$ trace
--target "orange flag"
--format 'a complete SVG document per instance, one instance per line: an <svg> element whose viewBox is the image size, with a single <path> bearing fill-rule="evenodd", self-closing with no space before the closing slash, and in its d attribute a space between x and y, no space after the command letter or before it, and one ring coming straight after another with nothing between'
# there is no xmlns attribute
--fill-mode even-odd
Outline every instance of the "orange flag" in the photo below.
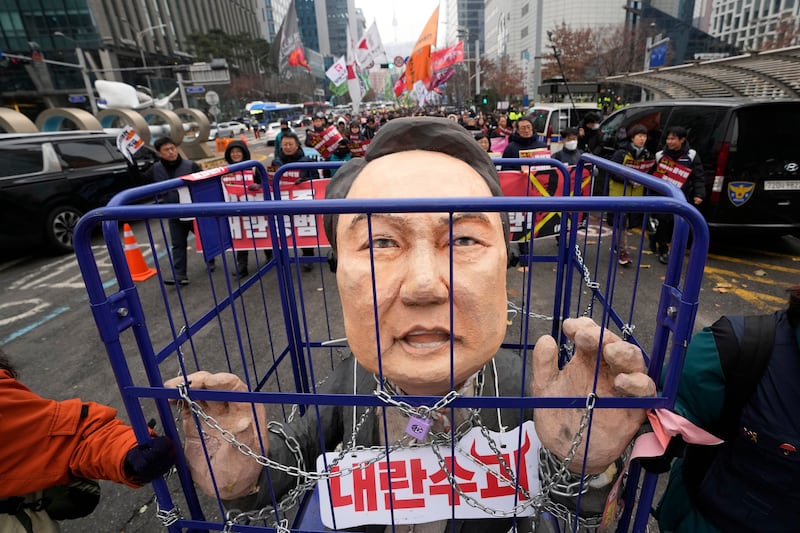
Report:
<svg viewBox="0 0 800 533"><path fill-rule="evenodd" d="M436 44L437 38L439 7L437 6L424 28L413 49L406 66L406 86L409 91L417 80L425 80L431 77L431 50Z"/></svg>

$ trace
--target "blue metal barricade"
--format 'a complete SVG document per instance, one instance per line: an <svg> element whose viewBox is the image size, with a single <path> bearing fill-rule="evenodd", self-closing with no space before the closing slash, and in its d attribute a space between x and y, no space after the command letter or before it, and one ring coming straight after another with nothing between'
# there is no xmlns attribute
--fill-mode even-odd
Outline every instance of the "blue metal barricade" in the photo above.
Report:
<svg viewBox="0 0 800 533"><path fill-rule="evenodd" d="M557 161L537 159L536 164L548 164L560 175L559 189L547 196L341 200L322 200L312 183L307 201L282 201L279 177L288 170L337 169L337 163L305 163L282 166L270 185L257 193L244 186L241 201L224 201L227 194L222 178L249 168L268 185L266 170L257 162L247 162L130 190L115 197L107 207L87 213L76 228L75 249L99 333L106 347L131 423L140 442L148 441L147 418L157 415L161 430L175 442L184 442L171 403L189 397L196 406L215 401L265 405L269 419L289 424L307 416L321 428L330 421L320 419L322 406L367 406L378 410L398 405L435 406L441 397L391 395L392 404L377 394L323 394L321 385L348 353L334 277L328 268L327 249L316 215L354 213L442 213L452 213L486 212L518 213L533 228L536 217L557 214L560 222L551 236L530 235L520 266L508 269L508 329L504 346L519 355L521 388L535 338L545 333L556 337L564 364L571 353L559 325L568 317L588 316L641 348L649 365L649 374L664 387L654 398L595 398L593 408L672 408L683 357L692 330L708 244L708 231L700 214L685 202L680 191L659 180L593 156L584 155L572 179L569 170ZM218 486L211 498L198 492L183 453L179 453L175 475L153 483L161 519L168 530L283 531L324 531L319 518L321 508L331 505L314 491L286 502L274 493L268 507L247 511L232 511L221 498ZM663 279L649 268L644 248L644 231L631 233L640 243L633 265L621 270L615 256L624 229L617 218L610 226L591 214L658 213L675 215L672 251ZM202 264L216 259L216 272L206 269L188 286L164 284L175 274L167 229L169 219L195 219L196 247L202 246ZM446 408L506 409L583 408L587 397L531 397L521 392L519 396L453 398ZM635 463L627 479L624 510L617 522L618 531L645 531L656 478L649 474L640 482ZM648 196L581 197L584 165L593 165L647 188ZM129 222L142 237L141 251L155 262L157 278L134 285L119 232L120 222ZM200 371L236 373L247 390L233 391L164 388L167 379ZM236 245L252 252L258 268L251 277L237 277L231 248L233 227L247 229ZM181 185L190 187L192 204L144 204ZM195 411L195 424L224 444L232 435ZM658 308L637 306L636 294L643 290L660 295ZM113 267L114 280L103 280L97 266L99 256L107 254ZM262 466L266 462L264 442L259 449L243 450ZM271 257L262 260L260 234L268 234ZM92 246L93 229L102 226L104 244ZM496 164L531 165L532 159L496 160ZM372 327L378 318L364 317L364 327ZM303 472L288 467L289 475L302 479ZM691 231L692 245L687 257L683 254Z"/></svg>

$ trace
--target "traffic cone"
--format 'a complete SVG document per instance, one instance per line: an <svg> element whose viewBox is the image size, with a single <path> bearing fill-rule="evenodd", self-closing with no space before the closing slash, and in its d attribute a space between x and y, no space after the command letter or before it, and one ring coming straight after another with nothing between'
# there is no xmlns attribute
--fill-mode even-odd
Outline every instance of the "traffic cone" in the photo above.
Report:
<svg viewBox="0 0 800 533"><path fill-rule="evenodd" d="M124 223L124 241L126 258L131 276L134 281L144 281L156 275L157 271L153 268L149 268L144 258L131 228L129 224Z"/></svg>

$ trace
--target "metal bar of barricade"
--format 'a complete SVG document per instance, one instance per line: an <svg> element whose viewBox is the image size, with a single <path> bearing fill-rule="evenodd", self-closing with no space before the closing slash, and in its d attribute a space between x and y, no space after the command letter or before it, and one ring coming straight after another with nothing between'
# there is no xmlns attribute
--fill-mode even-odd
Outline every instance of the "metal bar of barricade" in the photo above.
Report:
<svg viewBox="0 0 800 533"><path fill-rule="evenodd" d="M374 395L309 395L308 380L314 374L305 374L305 347L323 346L301 333L301 320L289 263L287 238L282 217L307 214L447 212L482 211L562 212L561 244L555 261L564 268L558 269L554 293L553 331L557 333L560 320L572 314L569 310L574 275L582 276L582 265L573 252L577 239L579 214L593 211L627 213L660 212L674 215L677 220L673 244L676 249L684 245L691 226L694 242L683 278L682 258L673 253L662 289L662 301L670 305L659 307L649 372L656 377L666 356L667 340L671 338L667 379L661 395L654 398L597 398L596 408L670 408L673 404L682 358L696 312L702 268L708 245L708 231L698 211L686 203L679 191L661 181L593 156L583 156L573 183L564 167L562 196L483 198L340 200L279 201L279 172L273 177L272 200L235 203L236 216L266 216L271 236L276 236L276 276L289 349L295 349L300 369L295 393L243 392L192 390L192 400L299 404L383 406ZM120 193L107 207L89 212L76 227L76 253L90 298L90 303L137 436L145 440L147 433L139 400L152 397L170 438L179 440L166 400L179 398L176 390L163 388L157 363L151 365L154 354L138 292L127 270L117 228L120 220L132 221L158 218L205 217L212 221L225 220L233 212L233 206L220 201L192 204L125 205L183 185L183 180L176 179ZM585 162L621 174L663 196L633 197L582 197L580 187L582 166ZM101 224L121 291L106 297L91 248L91 230ZM492 408L574 408L584 405L586 397L530 398L492 398ZM145 367L149 386L135 386L125 363L124 350L119 341L119 331L132 328ZM187 469L177 469L192 519L176 522L186 527L207 526ZM639 532L651 501L650 480L646 477L633 528ZM458 397L452 403L452 407L486 407L485 397ZM153 485L162 508L173 505L166 485L160 482ZM340 163L289 164L279 170L336 168ZM412 405L430 405L440 397L403 397ZM208 177L247 168L247 164L236 164ZM530 164L531 160L499 160L500 162ZM130 317L119 317L122 308L130 310ZM252 530L247 526L236 525L233 530Z"/></svg>

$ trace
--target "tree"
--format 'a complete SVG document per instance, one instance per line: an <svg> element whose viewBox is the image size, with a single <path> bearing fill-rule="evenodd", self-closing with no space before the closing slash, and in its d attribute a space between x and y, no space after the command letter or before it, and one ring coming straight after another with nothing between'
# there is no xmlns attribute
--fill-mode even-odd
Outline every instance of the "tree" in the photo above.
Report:
<svg viewBox="0 0 800 533"><path fill-rule="evenodd" d="M800 44L800 25L795 17L789 14L784 14L777 20L775 34L773 37L765 38L761 50L772 50Z"/></svg>
<svg viewBox="0 0 800 533"><path fill-rule="evenodd" d="M564 76L567 81L576 81L588 79L586 73L587 68L592 62L596 55L598 36L592 28L578 29L573 29L564 22L551 31L547 32L549 52L545 54L542 69L542 79ZM563 72L560 72L553 47L557 51Z"/></svg>
<svg viewBox="0 0 800 533"><path fill-rule="evenodd" d="M524 87L523 72L519 65L506 54L505 54L494 60L483 57L480 61L481 75L482 86L486 88L490 99L499 100L516 100L524 91Z"/></svg>

